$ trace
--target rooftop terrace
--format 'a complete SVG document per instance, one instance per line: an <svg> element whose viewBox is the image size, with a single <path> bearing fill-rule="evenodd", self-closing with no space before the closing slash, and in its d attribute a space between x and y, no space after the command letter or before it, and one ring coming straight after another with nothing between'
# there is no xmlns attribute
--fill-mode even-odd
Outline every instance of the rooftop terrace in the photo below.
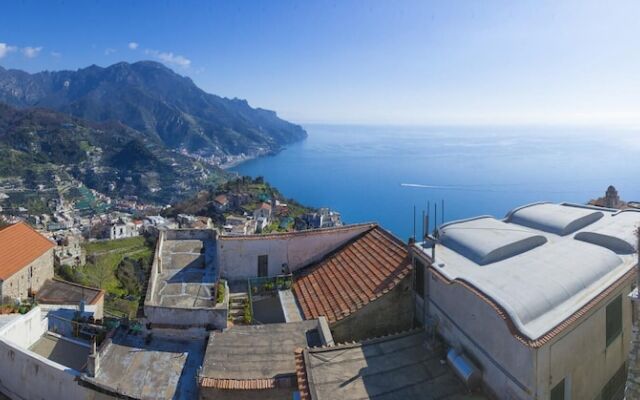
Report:
<svg viewBox="0 0 640 400"><path fill-rule="evenodd" d="M299 322L244 326L234 326L222 332L212 332L207 347L201 375L201 386L220 389L260 389L275 388L282 385L291 387L295 377L295 365L294 350L299 347L314 346L321 346L323 342L319 320L309 320Z"/></svg>
<svg viewBox="0 0 640 400"><path fill-rule="evenodd" d="M64 281L57 279L48 279L38 291L37 296L38 302L44 304L79 304L82 300L86 304L93 304L99 300L100 296L104 296L104 291L102 290L80 285L73 283Z"/></svg>
<svg viewBox="0 0 640 400"><path fill-rule="evenodd" d="M215 306L214 288L217 278L217 272L215 266L215 246L213 238L204 237L198 238L189 238L173 237L162 240L156 253L159 259L156 263L158 268L152 273L147 303L162 307L189 308L211 308Z"/></svg>
<svg viewBox="0 0 640 400"><path fill-rule="evenodd" d="M48 333L44 335L30 347L30 350L50 360L69 368L79 371L84 371L87 362L87 358L90 353L90 345L82 343L76 340L72 340Z"/></svg>
<svg viewBox="0 0 640 400"><path fill-rule="evenodd" d="M202 342L189 341L167 340L155 338L148 342L141 336L129 335L121 329L101 352L99 369L95 377L82 376L82 380L91 385L127 398L148 399L190 399L197 398L197 390L195 378L196 371L202 360L203 352L203 346Z"/></svg>
<svg viewBox="0 0 640 400"><path fill-rule="evenodd" d="M366 341L360 344L350 344L331 347L300 350L296 352L298 384L302 400L357 399L395 400L420 399L482 399L482 396L469 394L466 388L449 367L441 362L441 358L426 346L426 335L421 331L380 338Z"/></svg>

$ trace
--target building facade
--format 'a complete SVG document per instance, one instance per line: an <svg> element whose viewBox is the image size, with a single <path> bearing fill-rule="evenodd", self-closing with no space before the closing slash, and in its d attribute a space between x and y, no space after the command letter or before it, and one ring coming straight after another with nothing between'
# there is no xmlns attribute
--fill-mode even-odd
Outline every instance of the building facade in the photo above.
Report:
<svg viewBox="0 0 640 400"><path fill-rule="evenodd" d="M27 298L37 291L47 280L53 278L54 272L53 266L54 260L54 244L27 225L21 222L4 228L0 232L0 298L4 301Z"/></svg>
<svg viewBox="0 0 640 400"><path fill-rule="evenodd" d="M527 206L514 210L502 221L484 217L445 224L438 229L438 237L413 246L415 308L417 318L428 330L441 335L449 346L465 354L481 373L484 390L499 399L622 399L632 332L632 306L628 296L636 280L634 229L640 222L640 213L633 211L618 212L592 207L547 203Z"/></svg>

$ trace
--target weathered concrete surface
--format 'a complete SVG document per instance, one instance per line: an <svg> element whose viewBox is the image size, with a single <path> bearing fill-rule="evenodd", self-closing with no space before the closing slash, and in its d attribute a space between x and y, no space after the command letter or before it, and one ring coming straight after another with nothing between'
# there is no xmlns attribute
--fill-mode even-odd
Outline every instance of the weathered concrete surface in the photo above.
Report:
<svg viewBox="0 0 640 400"><path fill-rule="evenodd" d="M216 279L212 265L205 265L206 250L213 251L213 243L196 240L180 240L176 241L165 240L162 255L162 271L156 275L156 289L153 295L153 302L157 305L165 307L198 308L215 306L215 301L212 297L212 289Z"/></svg>
<svg viewBox="0 0 640 400"><path fill-rule="evenodd" d="M197 397L197 389L195 377L196 372L202 361L204 346L204 342L171 340L155 338L147 343L142 336L126 335L126 332L120 331L101 352L98 374L94 378L82 375L82 379L85 383L117 395L123 395L138 399L193 399Z"/></svg>
<svg viewBox="0 0 640 400"><path fill-rule="evenodd" d="M212 332L208 343L201 375L200 399L291 399L295 387L295 375L296 367L294 353L295 348L324 344L317 319L299 322L244 326L234 326L223 332ZM211 379L249 380L262 379L275 379L282 383L289 382L289 387L279 387L275 389L251 390L231 390L217 389L206 382Z"/></svg>
<svg viewBox="0 0 640 400"><path fill-rule="evenodd" d="M144 308L145 318L156 328L186 329L190 328L211 329L224 329L227 325L228 301L216 305L215 290L218 278L218 272L215 261L215 232L206 230L172 230L161 232L154 256Z"/></svg>
<svg viewBox="0 0 640 400"><path fill-rule="evenodd" d="M88 344L84 344L49 334L45 334L35 343L30 348L31 351L59 364L73 369L77 371L83 371L87 362L87 358L90 352L90 348Z"/></svg>
<svg viewBox="0 0 640 400"><path fill-rule="evenodd" d="M293 322L302 321L303 318L294 295L290 289L278 291L278 295L284 313L285 321L288 322Z"/></svg>
<svg viewBox="0 0 640 400"><path fill-rule="evenodd" d="M419 332L382 338L358 344L305 350L303 354L309 390L312 400L355 399L399 400L416 399L483 399L483 396L469 394L462 383L448 366L441 362L441 357L426 346L426 334Z"/></svg>
<svg viewBox="0 0 640 400"><path fill-rule="evenodd" d="M317 319L292 323L269 324L263 325L234 326L222 332L212 332L207 347L203 365L202 377L225 379L252 379L271 378L285 374L295 374L294 350L299 347L314 346L321 346Z"/></svg>

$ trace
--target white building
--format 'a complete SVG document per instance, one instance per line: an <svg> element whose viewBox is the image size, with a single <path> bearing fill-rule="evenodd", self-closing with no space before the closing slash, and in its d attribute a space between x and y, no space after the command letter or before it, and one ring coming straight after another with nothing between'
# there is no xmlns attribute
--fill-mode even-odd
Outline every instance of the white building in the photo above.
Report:
<svg viewBox="0 0 640 400"><path fill-rule="evenodd" d="M132 222L127 222L119 221L112 224L110 228L109 235L111 240L125 238L136 237L140 235L138 227Z"/></svg>
<svg viewBox="0 0 640 400"><path fill-rule="evenodd" d="M412 246L415 268L416 315L428 329L435 329L449 345L467 356L481 372L484 389L502 399L606 399L621 398L626 376L626 358L631 344L632 306L628 297L636 278L636 241L634 231L640 222L640 212L563 204L538 203L512 210L503 221L487 216L449 223L440 227L434 250L432 240Z"/></svg>

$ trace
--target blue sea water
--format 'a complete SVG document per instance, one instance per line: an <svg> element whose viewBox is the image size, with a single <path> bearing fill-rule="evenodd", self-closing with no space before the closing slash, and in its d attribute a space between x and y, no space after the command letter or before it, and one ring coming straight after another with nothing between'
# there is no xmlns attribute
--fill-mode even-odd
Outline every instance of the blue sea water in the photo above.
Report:
<svg viewBox="0 0 640 400"><path fill-rule="evenodd" d="M514 207L537 201L565 201L581 203L603 195L608 185L613 184L624 200L640 200L638 169L640 161L640 132L590 128L510 127L391 127L307 125L308 139L293 145L276 155L248 161L231 169L243 175L263 176L286 196L308 205L319 207L326 206L341 212L345 223L376 221L404 240L413 235L414 205L417 211L416 234L422 235L421 214L429 204L438 204L438 224L441 220L441 205L444 200L444 220L448 221L480 215L502 217Z"/></svg>

